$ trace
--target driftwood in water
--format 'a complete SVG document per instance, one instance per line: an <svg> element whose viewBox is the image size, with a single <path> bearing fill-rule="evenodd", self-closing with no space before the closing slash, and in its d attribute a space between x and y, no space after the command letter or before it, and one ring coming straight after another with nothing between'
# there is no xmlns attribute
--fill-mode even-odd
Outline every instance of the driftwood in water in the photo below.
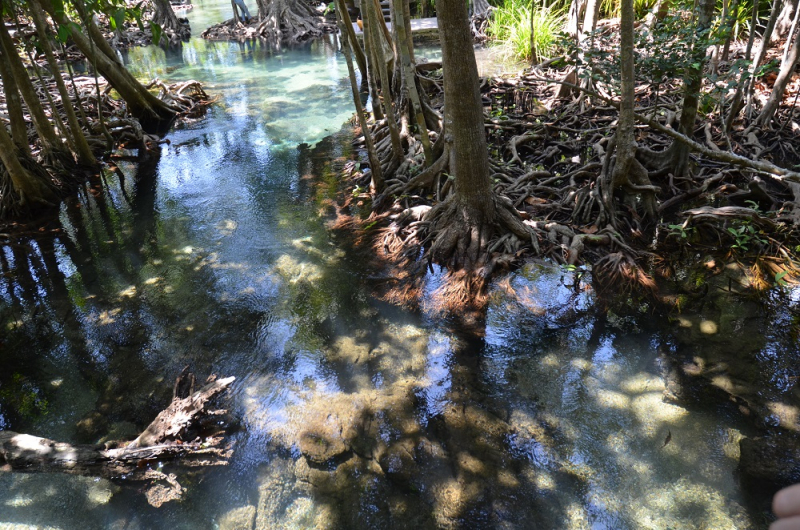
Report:
<svg viewBox="0 0 800 530"><path fill-rule="evenodd" d="M176 383L173 400L140 435L137 439L124 446L115 448L92 445L75 445L11 431L0 431L0 470L23 472L58 472L115 479L123 478L127 481L145 481L151 484L146 493L149 502L156 506L181 496L182 489L174 474L166 474L159 470L161 464L171 462L183 466L225 465L231 451L223 445L224 438L219 431L218 420L225 410L208 410L208 404L213 398L225 391L235 378L231 377L217 380L213 375L200 390L193 391L194 376L185 369Z"/></svg>

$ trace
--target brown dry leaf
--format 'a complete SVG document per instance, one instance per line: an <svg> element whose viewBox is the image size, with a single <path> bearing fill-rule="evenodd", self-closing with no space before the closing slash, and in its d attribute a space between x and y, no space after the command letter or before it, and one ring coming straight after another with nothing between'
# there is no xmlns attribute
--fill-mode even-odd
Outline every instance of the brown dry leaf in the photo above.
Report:
<svg viewBox="0 0 800 530"><path fill-rule="evenodd" d="M525 197L524 202L529 205L537 205L546 204L547 200L537 197L530 196L526 198Z"/></svg>

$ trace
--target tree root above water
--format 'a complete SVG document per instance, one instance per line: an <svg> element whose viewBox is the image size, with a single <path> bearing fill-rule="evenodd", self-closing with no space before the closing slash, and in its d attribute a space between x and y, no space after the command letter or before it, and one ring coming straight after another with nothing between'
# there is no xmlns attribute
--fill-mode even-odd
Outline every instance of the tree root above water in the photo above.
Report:
<svg viewBox="0 0 800 530"><path fill-rule="evenodd" d="M244 23L233 18L212 26L202 32L201 37L210 40L237 40L241 41L252 38L262 38L277 45L302 42L335 31L337 26L329 22L306 4L302 2L288 2L284 0L278 0L270 3L269 12L265 17L252 17L248 23Z"/></svg>
<svg viewBox="0 0 800 530"><path fill-rule="evenodd" d="M383 259L404 264L417 274L435 262L448 268L450 278L457 270L472 266L478 279L501 264L519 264L526 257L547 259L569 266L589 266L605 293L636 296L654 290L653 274L662 269L650 265L672 261L676 252L710 253L722 260L750 260L762 256L773 256L784 264L776 274L786 281L796 281L794 248L800 243L800 176L789 168L800 161L791 130L764 131L742 128L726 133L714 121L698 129L701 139L688 138L674 131L678 105L667 89L657 94L639 88L637 118L642 124L637 133L636 173L620 185L618 194L603 194L616 160L613 135L617 106L597 104L588 108L555 99L555 87L542 82L559 74L535 74L488 80L483 85L485 121L491 159L495 195L510 203L509 211L518 221L475 230L452 205L452 180L446 176L451 153L441 152L427 168L422 166L413 138L398 172L385 174L387 188L373 203L380 215L372 217L374 246ZM675 142L689 147L688 172L677 175L668 171ZM438 83L425 77L436 68L416 69L431 101L440 101ZM420 293L420 287L401 287L411 279L391 267L392 284L397 292ZM371 127L377 144L388 154L388 129L379 123ZM653 113L646 107L657 104L665 112ZM476 256L474 248L488 249L483 256ZM727 141L734 146L733 152L723 149ZM515 228L521 222L529 235ZM648 204L636 197L647 196ZM445 135L432 133L434 140ZM485 279L469 285L486 284ZM351 176L361 178L357 170Z"/></svg>

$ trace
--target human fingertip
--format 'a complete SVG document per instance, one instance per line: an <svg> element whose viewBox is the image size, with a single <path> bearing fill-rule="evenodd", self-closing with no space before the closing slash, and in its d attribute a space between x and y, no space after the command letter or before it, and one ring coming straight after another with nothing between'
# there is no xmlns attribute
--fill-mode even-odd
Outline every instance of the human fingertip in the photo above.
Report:
<svg viewBox="0 0 800 530"><path fill-rule="evenodd" d="M797 515L800 515L800 484L797 484L783 489L774 495L772 506L774 514L780 517L785 517Z"/></svg>
<svg viewBox="0 0 800 530"><path fill-rule="evenodd" d="M789 518L780 519L774 522L770 525L769 530L800 530L800 517L791 517Z"/></svg>

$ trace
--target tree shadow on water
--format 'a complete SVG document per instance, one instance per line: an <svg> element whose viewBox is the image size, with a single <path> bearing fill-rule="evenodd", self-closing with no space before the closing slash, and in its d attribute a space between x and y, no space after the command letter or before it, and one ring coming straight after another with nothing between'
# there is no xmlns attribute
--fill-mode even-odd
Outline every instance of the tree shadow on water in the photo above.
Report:
<svg viewBox="0 0 800 530"><path fill-rule="evenodd" d="M269 465L273 477L264 479L262 490L272 482L297 480L284 492L283 501L272 500L273 514L264 514L259 506L259 517L267 517L273 525L291 526L300 503L309 503L304 515L322 528L492 528L557 527L566 519L569 506L540 486L526 456L513 448L514 428L509 422L510 409L485 383L480 369L483 340L472 332L453 332L446 365L448 384L447 392L436 394L436 404L430 402L427 391L432 382L422 375L383 380L380 388L364 389L363 382L370 379L349 371L338 379L350 392L305 403L297 432L283 439L283 452L291 456ZM350 351L363 347L366 357L392 356L391 352L379 348L380 340L362 336L361 340L348 339L347 347ZM548 476L554 483L580 490L583 478L560 469L552 469ZM416 355L397 344L399 357ZM283 466L282 472L275 472L275 466ZM373 358L373 368L381 363Z"/></svg>

